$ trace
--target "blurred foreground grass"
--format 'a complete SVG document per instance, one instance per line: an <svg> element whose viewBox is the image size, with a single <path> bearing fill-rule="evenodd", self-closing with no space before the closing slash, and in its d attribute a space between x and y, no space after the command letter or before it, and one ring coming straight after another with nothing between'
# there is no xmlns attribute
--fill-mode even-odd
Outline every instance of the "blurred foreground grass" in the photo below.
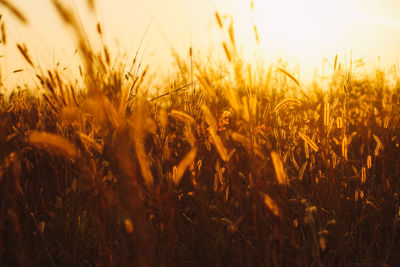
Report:
<svg viewBox="0 0 400 267"><path fill-rule="evenodd" d="M317 81L304 90L293 75L283 68L264 68L245 63L236 49L233 28L228 25L227 41L222 44L228 59L219 65L185 62L178 57L176 75L160 86L171 90L151 95L145 86L148 70L137 68L137 72L128 71L113 62L105 45L101 51L93 50L72 13L58 1L53 1L66 25L73 28L84 64L82 71L83 87L78 89L70 77L64 77L56 70L41 71L30 58L28 48L19 44L19 51L37 73L38 88L16 89L8 96L1 96L0 103L0 261L4 266L76 266L80 265L113 266L137 265L142 266L292 266L399 265L399 237L400 135L399 84L389 86L385 80L385 72L377 71L375 76L353 75L352 67L345 70L336 59L328 88L319 86Z"/></svg>

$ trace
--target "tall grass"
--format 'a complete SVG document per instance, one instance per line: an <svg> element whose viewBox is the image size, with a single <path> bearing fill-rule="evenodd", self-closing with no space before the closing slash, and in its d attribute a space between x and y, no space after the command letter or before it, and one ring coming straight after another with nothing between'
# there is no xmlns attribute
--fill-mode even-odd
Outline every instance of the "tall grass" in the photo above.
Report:
<svg viewBox="0 0 400 267"><path fill-rule="evenodd" d="M236 48L232 21L227 28L227 38L222 45L227 58L221 67L180 60L176 75L181 82L160 95L152 95L146 87L147 68L135 74L116 67L105 45L101 51L94 51L74 15L61 1L52 0L63 21L73 30L84 66L82 72L85 88L79 88L55 70L37 71L40 96L25 90L16 90L0 99L0 262L6 266L89 265L122 266L130 265L147 266L279 266L400 265L398 225L399 221L400 133L399 87L386 86L384 72L377 72L376 77L358 77L340 67L336 58L331 88L319 88L317 82L305 91L290 72L282 68L263 69L246 63ZM30 65L36 69L26 46L19 44L18 49ZM216 21L223 30L224 22L217 12ZM168 79L165 87L175 83ZM96 30L102 34L100 24ZM193 82L192 63L195 70Z"/></svg>

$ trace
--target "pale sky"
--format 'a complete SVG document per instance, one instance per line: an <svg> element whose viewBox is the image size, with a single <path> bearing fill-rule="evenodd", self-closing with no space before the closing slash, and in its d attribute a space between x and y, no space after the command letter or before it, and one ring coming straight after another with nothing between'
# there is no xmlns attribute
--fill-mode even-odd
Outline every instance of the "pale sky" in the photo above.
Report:
<svg viewBox="0 0 400 267"><path fill-rule="evenodd" d="M143 35L144 39L139 51L144 64L149 64L154 72L169 69L172 64L171 48L186 56L191 43L196 51L201 51L205 54L214 48L220 54L223 36L215 20L214 12L218 11L225 16L224 22L228 23L232 14L238 44L246 57L261 56L271 63L281 57L289 61L296 61L304 71L304 77L320 66L325 57L331 63L337 53L342 60L349 58L352 50L353 59L364 58L367 64L376 65L379 56L383 65L397 64L400 58L400 0L394 0L254 0L255 9L252 13L249 0L97 0L97 16L89 15L85 0L63 0L69 3L80 16L83 23L89 31L95 32L95 23L98 19L103 26L107 43L112 48L114 54L126 55L123 60L129 61L136 53ZM29 27L20 23L1 6L0 11L3 15L8 36L8 47L0 47L0 63L4 84L33 79L34 73L16 52L15 43L26 43L33 59L44 68L51 67L60 62L63 67L77 68L78 55L74 55L74 43L70 33L62 24L57 16L49 0L14 0L15 5L27 16L30 22ZM253 29L254 24L258 27L260 38L260 44L256 44ZM13 73L14 69L25 69L23 72Z"/></svg>

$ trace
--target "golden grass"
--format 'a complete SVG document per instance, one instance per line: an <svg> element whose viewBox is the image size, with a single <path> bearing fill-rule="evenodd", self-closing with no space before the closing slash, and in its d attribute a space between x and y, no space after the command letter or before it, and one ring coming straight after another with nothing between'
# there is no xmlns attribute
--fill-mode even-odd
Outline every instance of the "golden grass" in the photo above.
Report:
<svg viewBox="0 0 400 267"><path fill-rule="evenodd" d="M60 1L52 0L60 17L73 31L83 64L80 68L80 77L65 77L57 70L42 70L32 61L26 45L18 44L18 50L36 74L40 94L34 95L28 90L18 88L0 99L0 212L0 262L7 266L52 265L162 266L203 265L230 266L308 266L399 265L397 233L400 161L399 144L400 111L398 102L400 89L386 86L382 72L377 73L376 78L357 76L350 70L345 70L336 55L333 66L334 74L330 88L319 88L319 80L315 81L306 95L288 66L268 67L247 63L236 44L233 19L227 25L219 13L215 13L216 22L222 31L227 31L221 48L227 59L202 63L191 56L191 63L180 59L175 75L158 84L159 92L149 92L147 85L152 76L151 67L140 68L135 60L131 68L122 68L104 43L100 51L95 51L71 9ZM98 23L94 28L103 43L104 28ZM2 44L6 42L6 28L2 26ZM89 7L95 11L95 2L88 0ZM254 25L256 42L260 38ZM80 88L73 82L82 79Z"/></svg>
<svg viewBox="0 0 400 267"><path fill-rule="evenodd" d="M279 110L287 105L290 105L301 106L301 102L300 101L296 99L288 98L289 99L285 99L279 103L275 106L274 111L279 111Z"/></svg>
<svg viewBox="0 0 400 267"><path fill-rule="evenodd" d="M315 142L311 140L308 136L302 133L299 133L300 137L316 152L318 152L319 148Z"/></svg>
<svg viewBox="0 0 400 267"><path fill-rule="evenodd" d="M276 203L268 194L263 193L261 194L262 196L265 204L268 208L274 215L278 217L282 216L281 212L277 204Z"/></svg>
<svg viewBox="0 0 400 267"><path fill-rule="evenodd" d="M219 27L220 27L222 30L223 26L222 20L218 12L215 12L215 16Z"/></svg>
<svg viewBox="0 0 400 267"><path fill-rule="evenodd" d="M176 110L172 110L171 112L171 116L181 120L184 121L185 121L190 124L194 124L195 122L195 120L190 116L184 112Z"/></svg>
<svg viewBox="0 0 400 267"><path fill-rule="evenodd" d="M25 44L17 44L17 47L19 51L27 62L32 66L34 66L33 62L32 61L28 52L28 50Z"/></svg>
<svg viewBox="0 0 400 267"><path fill-rule="evenodd" d="M182 160L179 164L178 166L174 166L173 171L173 178L172 176L173 181L176 186L179 185L180 182L187 169L194 161L196 157L197 151L196 153L196 149L192 149Z"/></svg>
<svg viewBox="0 0 400 267"><path fill-rule="evenodd" d="M76 159L77 155L77 150L73 143L62 137L56 134L49 133L45 132L36 131L32 131L28 133L28 141L33 145L38 148L46 150L52 154L60 156L64 156L71 159Z"/></svg>
<svg viewBox="0 0 400 267"><path fill-rule="evenodd" d="M228 155L227 149L225 147L220 137L217 133L216 128L217 130L217 122L213 115L211 113L207 106L202 106L202 109L204 113L205 117L206 120L209 126L208 131L219 154L222 160L227 161Z"/></svg>
<svg viewBox="0 0 400 267"><path fill-rule="evenodd" d="M20 21L26 24L28 21L27 19L14 4L10 3L10 1L6 0L0 0L0 4L4 6Z"/></svg>
<svg viewBox="0 0 400 267"><path fill-rule="evenodd" d="M287 176L284 170L284 168L280 157L278 153L274 151L272 151L271 154L271 156L273 164L275 171L276 177L279 184L286 185L288 184Z"/></svg>

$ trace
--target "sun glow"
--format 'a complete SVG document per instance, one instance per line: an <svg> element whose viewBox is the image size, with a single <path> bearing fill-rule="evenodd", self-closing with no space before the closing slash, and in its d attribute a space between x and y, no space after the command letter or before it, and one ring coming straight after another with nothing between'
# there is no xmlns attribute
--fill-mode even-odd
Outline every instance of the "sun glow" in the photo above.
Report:
<svg viewBox="0 0 400 267"><path fill-rule="evenodd" d="M95 16L87 10L86 1L76 0L68 0L79 15L84 26L92 37L96 40L95 22L99 21L102 25L105 39L111 54L119 55L128 62L134 57L137 49L144 65L149 64L154 72L168 72L174 59L171 55L171 49L185 55L192 46L195 59L206 58L206 55L216 52L224 56L221 44L226 38L227 28L233 22L236 43L243 58L274 64L281 58L285 62L298 64L301 74L295 77L301 80L312 77L315 69L332 66L336 54L339 58L340 63L349 62L350 55L354 60L364 58L366 65L376 65L378 56L384 64L398 64L400 57L400 0L395 0L197 0L139 0L135 1L123 0L96 0L97 11ZM23 0L12 0L29 19L30 25L20 25L6 9L0 10L8 30L8 46L3 48L0 54L4 55L7 48L8 56L0 61L3 72L12 74L3 77L3 82L18 81L24 76L31 80L36 80L35 75L29 75L27 71L14 73L13 70L25 68L24 62L15 46L15 42L26 43L29 49L36 58L36 62L42 66L54 66L58 62L72 65L65 58L76 60L74 44L66 28L58 18L48 0L27 1ZM219 13L224 23L222 31L215 20L215 12ZM253 29L256 25L260 42L257 44ZM250 1L254 2L254 10L251 9Z"/></svg>
<svg viewBox="0 0 400 267"><path fill-rule="evenodd" d="M323 52L332 52L333 48L337 47L338 43L342 41L346 30L345 25L350 14L349 7L344 8L344 1L304 0L306 1L290 0L273 1L257 0L254 3L255 7L254 11L255 23L259 30L262 38L264 42L278 49L280 53L300 58Z"/></svg>
<svg viewBox="0 0 400 267"><path fill-rule="evenodd" d="M360 56L367 56L359 44L361 40L366 40L369 34L365 34L366 20L370 24L371 20L366 18L366 13L357 6L355 1L341 0L281 0L277 1L267 0L215 0L217 11L225 15L232 15L237 42L246 57L260 59L259 55L268 62L275 62L281 59L294 67L298 65L301 66L300 80L310 80L314 74L314 70L321 67L327 59L332 62L337 54L341 57ZM253 27L256 27L260 43L256 42L257 38L253 32Z"/></svg>

